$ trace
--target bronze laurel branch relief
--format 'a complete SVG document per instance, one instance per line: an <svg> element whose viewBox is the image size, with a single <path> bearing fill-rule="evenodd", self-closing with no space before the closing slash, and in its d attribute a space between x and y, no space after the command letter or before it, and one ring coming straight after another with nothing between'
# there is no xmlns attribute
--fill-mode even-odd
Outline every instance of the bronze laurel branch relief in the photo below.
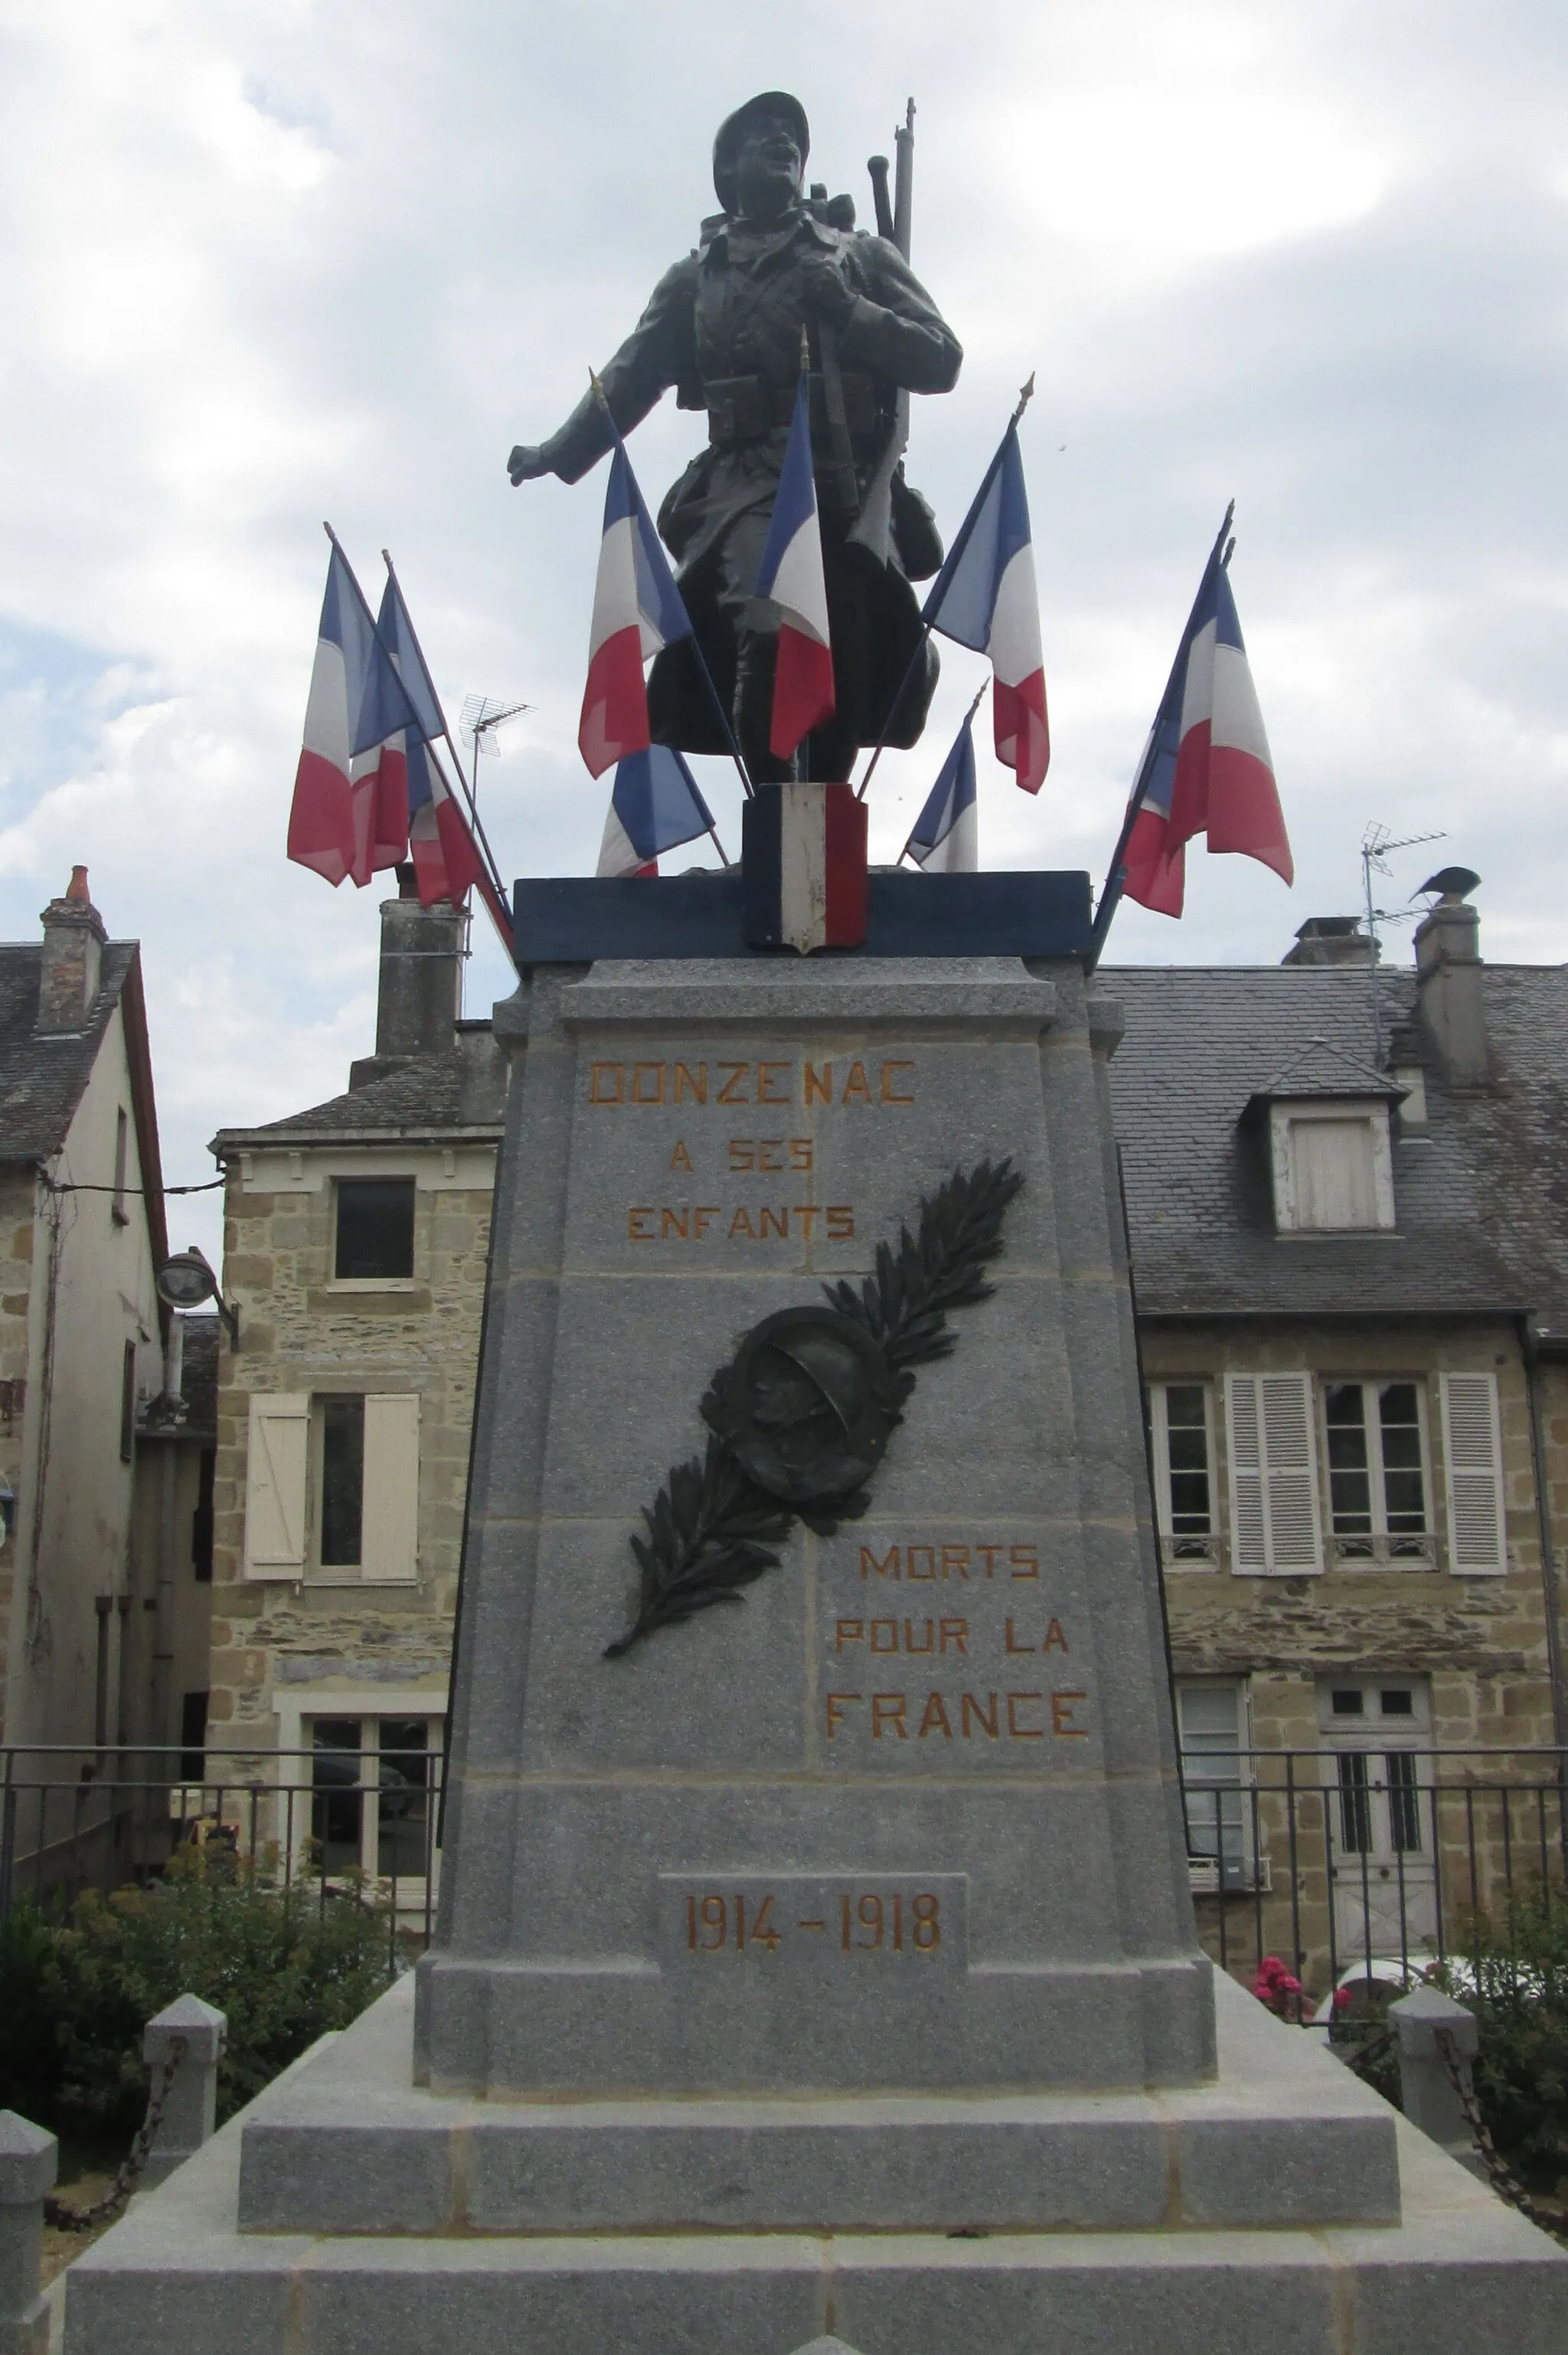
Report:
<svg viewBox="0 0 1568 2355"><path fill-rule="evenodd" d="M631 1543L641 1580L635 1622L603 1656L617 1658L658 1627L675 1625L716 1604L741 1602L742 1590L780 1561L777 1550L796 1518L822 1536L867 1511L874 1475L915 1385L915 1367L949 1355L956 1343L947 1316L990 1296L986 1264L1001 1253L1004 1215L1024 1180L1006 1158L955 1174L921 1203L916 1233L902 1225L896 1246L878 1245L874 1272L857 1285L845 1280L825 1287L828 1305L789 1308L766 1317L743 1338L732 1360L717 1371L700 1407L709 1433L705 1454L674 1468Z"/></svg>

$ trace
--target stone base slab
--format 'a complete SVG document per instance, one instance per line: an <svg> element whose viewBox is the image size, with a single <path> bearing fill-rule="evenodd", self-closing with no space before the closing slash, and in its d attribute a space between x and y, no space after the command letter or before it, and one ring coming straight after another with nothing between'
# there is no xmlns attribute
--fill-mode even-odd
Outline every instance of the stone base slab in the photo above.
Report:
<svg viewBox="0 0 1568 2355"><path fill-rule="evenodd" d="M369 2240L236 2232L240 2127L238 2120L77 2262L67 2278L65 2355L427 2355L426 2350L482 2347L487 2355L792 2355L827 2334L865 2355L1042 2355L1052 2350L1157 2348L1166 2355L1560 2355L1568 2342L1568 2257L1402 2121L1397 2131L1404 2221L1397 2227L1272 2232L854 2235L755 2234Z"/></svg>
<svg viewBox="0 0 1568 2355"><path fill-rule="evenodd" d="M255 2106L242 2130L238 2214L241 2231L427 2235L792 2231L1152 2231L1398 2222L1400 2200L1392 2112L1303 2037L1282 2033L1250 1997L1224 1979L1218 1986L1220 2075L1206 2087L1142 2094L489 2102L437 2096L410 2084L411 2005L406 1981Z"/></svg>

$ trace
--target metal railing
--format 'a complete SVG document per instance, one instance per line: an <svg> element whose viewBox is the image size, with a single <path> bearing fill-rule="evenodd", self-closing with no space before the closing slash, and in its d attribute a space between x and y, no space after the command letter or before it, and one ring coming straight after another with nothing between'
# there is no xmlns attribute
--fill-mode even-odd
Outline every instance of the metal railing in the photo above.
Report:
<svg viewBox="0 0 1568 2355"><path fill-rule="evenodd" d="M336 1898L350 1895L385 1909L392 1948L403 1955L429 1942L432 1931L440 1870L439 1829L445 1756L437 1747L244 1749L0 1745L0 1921L23 1899L59 1907L87 1891L156 1883L182 1856L212 1874L241 1876L280 1891L306 1891L323 1911Z"/></svg>
<svg viewBox="0 0 1568 2355"><path fill-rule="evenodd" d="M1188 1753L1183 1760L1189 1870L1201 1943L1221 1966L1242 1975L1273 1954L1286 1959L1316 2001L1349 1976L1408 1985L1432 1964L1467 1956L1479 1917L1504 1918L1512 1901L1542 1888L1568 1892L1568 1751L1376 1747ZM97 1749L59 1746L0 1748L0 1919L25 1895L53 1902L163 1878L181 1854L287 1889L306 1888L320 1907L348 1892L386 1907L390 1939L405 1953L432 1936L440 1870L438 1834L444 1758L439 1747L271 1750Z"/></svg>
<svg viewBox="0 0 1568 2355"><path fill-rule="evenodd" d="M1542 1891L1568 1892L1568 1750L1379 1746L1373 1735L1364 1747L1187 1753L1182 1760L1189 1873L1201 1942L1217 1963L1238 1975L1272 1954L1289 1960L1311 1997L1323 1997L1352 1977L1408 1986L1434 1965L1466 1961L1485 1922L1504 1922L1515 1903Z"/></svg>

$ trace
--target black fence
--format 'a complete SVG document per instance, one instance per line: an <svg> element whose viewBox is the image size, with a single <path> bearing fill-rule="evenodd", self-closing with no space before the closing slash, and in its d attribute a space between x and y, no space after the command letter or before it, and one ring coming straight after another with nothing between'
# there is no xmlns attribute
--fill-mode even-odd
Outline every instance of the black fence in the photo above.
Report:
<svg viewBox="0 0 1568 2355"><path fill-rule="evenodd" d="M1310 1750L1189 1753L1182 1762L1190 1880L1202 1944L1219 1964L1241 1977L1277 1955L1320 2002L1357 1980L1407 1986L1437 1964L1463 1967L1508 1923L1520 1902L1568 1890L1568 1751L1373 1747Z"/></svg>
<svg viewBox="0 0 1568 2355"><path fill-rule="evenodd" d="M1336 1987L1359 1980L1406 1986L1434 1965L1471 1957L1484 1922L1506 1922L1512 1903L1542 1890L1568 1892L1568 1751L1370 1748L1189 1753L1182 1760L1189 1871L1201 1943L1221 1966L1244 1977L1272 1954L1288 1964L1314 2005L1330 2003ZM0 1748L0 1919L24 1896L59 1905L83 1892L158 1881L180 1856L311 1895L321 1906L348 1893L386 1909L389 1936L404 1953L430 1940L438 1891L443 1753L427 1743L423 1721L381 1725L376 1749L360 1749L356 1721L323 1721L308 1751Z"/></svg>
<svg viewBox="0 0 1568 2355"><path fill-rule="evenodd" d="M0 1747L0 1920L24 1899L58 1909L84 1892L156 1883L179 1858L195 1869L309 1895L322 1908L345 1896L384 1909L393 1950L407 1955L431 1938L437 1891L443 1753L427 1743L422 1721L400 1730L382 1722L378 1748L361 1750L354 1721L320 1727L313 1748L300 1751Z"/></svg>

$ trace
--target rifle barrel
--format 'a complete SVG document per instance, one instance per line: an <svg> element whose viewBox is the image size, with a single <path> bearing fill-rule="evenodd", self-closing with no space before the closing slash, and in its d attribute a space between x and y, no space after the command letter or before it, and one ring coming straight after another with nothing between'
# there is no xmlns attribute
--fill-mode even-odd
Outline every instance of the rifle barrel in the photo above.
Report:
<svg viewBox="0 0 1568 2355"><path fill-rule="evenodd" d="M914 101L912 97L907 103L905 123L895 130L895 185L893 216L893 240L906 261L910 261L912 220L912 186L914 147Z"/></svg>
<svg viewBox="0 0 1568 2355"><path fill-rule="evenodd" d="M872 184L875 215L878 235L891 241L894 239L894 217L889 191L890 163L886 156L879 155L869 158L867 166Z"/></svg>

